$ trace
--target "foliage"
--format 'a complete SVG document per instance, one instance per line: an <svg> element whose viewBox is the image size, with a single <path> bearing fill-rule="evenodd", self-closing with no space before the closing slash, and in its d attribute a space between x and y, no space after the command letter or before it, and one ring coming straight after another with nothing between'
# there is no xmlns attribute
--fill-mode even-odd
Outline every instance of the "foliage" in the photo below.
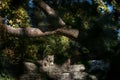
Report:
<svg viewBox="0 0 120 80"><path fill-rule="evenodd" d="M16 80L11 76L6 75L5 77L0 76L0 80Z"/></svg>
<svg viewBox="0 0 120 80"><path fill-rule="evenodd" d="M58 36L54 35L37 38L18 37L12 36L6 33L5 34L1 33L0 34L0 62L3 67L7 64L13 64L17 63L21 60L36 60L41 59L45 56L49 54L54 54L55 56L56 62L60 63L66 59L69 58L74 58L77 64L77 63L81 62L76 60L79 59L79 58L81 54L90 54L98 56L102 56L102 58L107 59L111 59L112 55L116 55L115 47L119 44L118 35L118 31L120 27L120 23L119 19L120 15L119 16L120 10L120 5L119 0L92 0L92 3L83 0L83 2L74 2L66 0L67 1L61 0L50 0L46 0L47 3L56 10L56 11L62 18L66 23L68 28L73 28L78 29L82 33L80 34L85 34L85 36L79 38L79 40L76 48L76 42L71 40L64 36ZM15 0L1 0L0 3L0 15L5 18L4 22L6 25L10 25L14 27L28 27L36 25L38 26L41 24L49 25L45 22L43 22L45 17L42 13L41 10L37 9L37 5L32 9L29 7L27 7L29 0L18 0L21 2L17 3L19 1ZM110 11L108 5L112 6L113 7L112 11ZM37 19L40 18L41 22ZM29 9L30 10L32 11L30 13ZM71 43L73 44L71 47ZM53 3L49 2L52 1Z"/></svg>
<svg viewBox="0 0 120 80"><path fill-rule="evenodd" d="M0 5L1 15L4 16L7 20L5 22L6 24L11 25L14 27L19 27L17 26L21 27L25 27L28 26L26 27L30 26L30 22L28 13L27 12L23 7L23 5L27 5L28 4L23 4L23 2L18 4L18 6L15 0L4 0L2 1L1 2L1 7ZM13 5L15 6L10 6Z"/></svg>

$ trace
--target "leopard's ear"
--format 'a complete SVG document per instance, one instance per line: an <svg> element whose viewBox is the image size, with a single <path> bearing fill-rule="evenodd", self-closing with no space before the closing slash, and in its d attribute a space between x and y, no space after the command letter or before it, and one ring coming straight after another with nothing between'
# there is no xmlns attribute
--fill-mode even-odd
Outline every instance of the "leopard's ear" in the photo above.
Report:
<svg viewBox="0 0 120 80"><path fill-rule="evenodd" d="M66 63L63 63L62 67L66 67L66 68L70 66L71 65L71 61L69 57L65 62Z"/></svg>

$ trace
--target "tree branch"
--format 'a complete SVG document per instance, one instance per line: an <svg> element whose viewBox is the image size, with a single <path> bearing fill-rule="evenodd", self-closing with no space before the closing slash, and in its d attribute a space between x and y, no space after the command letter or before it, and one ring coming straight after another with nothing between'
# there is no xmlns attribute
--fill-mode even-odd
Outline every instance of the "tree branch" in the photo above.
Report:
<svg viewBox="0 0 120 80"><path fill-rule="evenodd" d="M71 29L63 28L59 28L56 30L57 34L66 36L70 38L74 38L77 39L79 34L79 30L75 29Z"/></svg>
<svg viewBox="0 0 120 80"><path fill-rule="evenodd" d="M51 30L48 31L47 29L45 30L44 31L38 28L26 27L28 28L13 28L12 26L8 26L2 23L2 18L0 18L0 33L4 32L5 34L5 32L9 34L11 34L16 36L20 36L35 37L39 37L49 35L55 34L60 35L67 36L67 37L75 39L78 38L79 31L76 29L70 29L60 28L50 31Z"/></svg>
<svg viewBox="0 0 120 80"><path fill-rule="evenodd" d="M66 25L64 21L56 14L55 10L51 8L51 7L42 0L34 0L34 2L37 6L38 4L38 7L42 9L42 10L46 15L48 19L49 19L51 20L47 20L51 23L56 23L56 25L52 25L58 27L62 27Z"/></svg>
<svg viewBox="0 0 120 80"><path fill-rule="evenodd" d="M47 15L51 22L52 21L54 23L58 24L56 25L51 25L56 27L55 29L53 28L50 32L51 27L52 28L51 26L47 28L50 28L48 29L43 31L42 29L29 27L25 28L14 28L10 26L5 25L2 23L1 23L0 27L1 29L4 28L3 30L7 33L18 36L24 36L33 37L37 37L49 35L55 34L59 35L63 35L68 37L74 39L78 38L79 31L76 29L71 29L63 28L61 27L66 26L64 21L58 16L57 15L54 10L55 9L53 9L42 0L34 0L35 4L36 4L40 7L38 8L41 8L46 15ZM0 21L2 22L2 20Z"/></svg>
<svg viewBox="0 0 120 80"><path fill-rule="evenodd" d="M4 28L6 33L18 36L22 36L33 37L39 37L49 35L55 34L60 35L66 36L73 39L77 39L78 37L79 31L75 29L69 29L59 28L55 30L51 31L46 31L44 32L38 28L26 27L28 28L14 28L10 26L3 25L1 26L0 27L2 30Z"/></svg>

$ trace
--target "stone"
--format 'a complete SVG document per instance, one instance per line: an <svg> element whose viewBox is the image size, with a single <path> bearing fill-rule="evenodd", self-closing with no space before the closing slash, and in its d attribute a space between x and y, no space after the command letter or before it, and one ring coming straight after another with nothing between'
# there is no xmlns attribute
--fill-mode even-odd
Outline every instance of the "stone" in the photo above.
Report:
<svg viewBox="0 0 120 80"><path fill-rule="evenodd" d="M72 79L75 80L86 80L86 78L88 74L85 72L72 72L71 75Z"/></svg>
<svg viewBox="0 0 120 80"><path fill-rule="evenodd" d="M43 77L42 78L40 74L36 73L27 73L29 74L25 74L21 75L19 79L17 80L47 80L45 79Z"/></svg>
<svg viewBox="0 0 120 80"><path fill-rule="evenodd" d="M36 72L37 71L37 67L34 63L30 62L24 62L24 68L25 66L24 71L25 73Z"/></svg>
<svg viewBox="0 0 120 80"><path fill-rule="evenodd" d="M92 80L98 80L96 76L94 75L89 75L89 78Z"/></svg>
<svg viewBox="0 0 120 80"><path fill-rule="evenodd" d="M37 61L37 63L35 64L31 62L24 62L25 69L25 73L24 74L21 78L21 80L47 80L47 77L51 78L53 80L97 80L97 77L95 75L91 75L86 72L85 69L86 69L84 65L83 64L73 65L66 65L66 62L64 65L60 65L54 64L54 56L50 55L46 56L43 60ZM44 78L40 77L43 76L44 76Z"/></svg>
<svg viewBox="0 0 120 80"><path fill-rule="evenodd" d="M61 74L61 75L60 79L57 80L71 80L71 78L70 73L65 73Z"/></svg>
<svg viewBox="0 0 120 80"><path fill-rule="evenodd" d="M85 66L82 64L78 64L80 65L70 65L69 70L71 72L80 71L84 71L85 70Z"/></svg>

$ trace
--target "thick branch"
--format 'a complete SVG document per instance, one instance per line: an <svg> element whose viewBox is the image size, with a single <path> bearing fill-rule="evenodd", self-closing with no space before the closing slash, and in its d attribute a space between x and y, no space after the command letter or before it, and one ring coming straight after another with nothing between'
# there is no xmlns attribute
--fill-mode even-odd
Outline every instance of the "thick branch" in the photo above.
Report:
<svg viewBox="0 0 120 80"><path fill-rule="evenodd" d="M0 32L1 30L0 34L2 32L6 32L6 33L18 36L22 36L33 37L37 37L49 35L55 34L59 35L63 35L69 37L70 38L77 39L78 37L79 31L75 29L69 29L59 28L55 30L51 31L46 31L48 30L44 31L40 30L42 29L29 27L25 28L14 28L10 26L7 26L1 23L0 24L0 30L1 28Z"/></svg>
<svg viewBox="0 0 120 80"><path fill-rule="evenodd" d="M55 26L60 27L65 26L65 22L56 14L54 9L53 9L42 0L34 0L34 3L38 5L38 7L42 9L42 10L47 16L50 20L49 19L50 23L52 22L53 23L57 23L57 25L52 25Z"/></svg>
<svg viewBox="0 0 120 80"><path fill-rule="evenodd" d="M71 38L78 38L79 32L77 29L68 29L64 28L60 28L56 30L57 32L57 34L63 35L68 37Z"/></svg>
<svg viewBox="0 0 120 80"><path fill-rule="evenodd" d="M39 29L37 28L27 27L29 28L15 28L7 26L6 25L6 29L7 33L15 35L18 35L19 37L19 35L31 37L37 37L41 36L50 35L55 33L55 31L51 31L43 32Z"/></svg>

